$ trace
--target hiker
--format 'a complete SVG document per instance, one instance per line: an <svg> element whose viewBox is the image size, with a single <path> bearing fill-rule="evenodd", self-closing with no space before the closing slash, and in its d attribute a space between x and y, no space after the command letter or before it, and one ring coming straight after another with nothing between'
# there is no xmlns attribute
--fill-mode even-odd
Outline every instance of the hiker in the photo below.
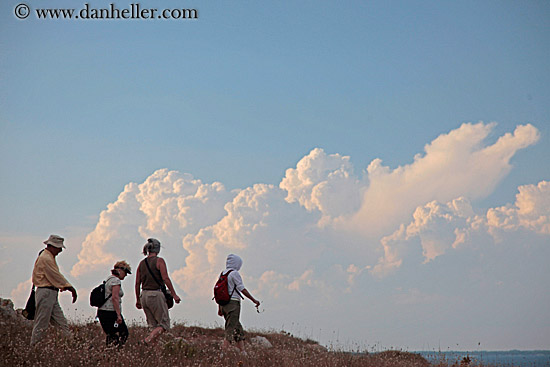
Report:
<svg viewBox="0 0 550 367"><path fill-rule="evenodd" d="M243 261L239 256L232 254L227 256L226 264L226 268L222 275L225 275L230 272L227 277L228 291L230 295L230 301L225 305L218 305L218 315L224 317L225 321L225 338L221 349L228 349L233 340L241 352L246 353L244 350L244 331L239 319L240 319L241 299L241 293L248 298L254 303L257 308L261 303L253 297L244 286L239 271L241 269Z"/></svg>
<svg viewBox="0 0 550 367"><path fill-rule="evenodd" d="M170 321L167 300L163 290L167 287L176 303L180 303L180 298L176 293L169 277L166 264L163 258L157 257L160 251L161 245L157 239L149 238L143 249L143 254L148 256L141 261L137 269L135 286L136 300L136 308L144 310L148 325L154 329L151 332L142 342L146 344L156 344L159 336L170 328Z"/></svg>
<svg viewBox="0 0 550 367"><path fill-rule="evenodd" d="M121 286L121 282L127 275L131 274L131 269L129 264L124 261L118 261L114 266L109 277L105 280L105 296L107 300L98 310L97 316L106 335L106 346L112 345L122 347L128 339L129 333L127 326L122 316L122 305L121 298L124 294Z"/></svg>
<svg viewBox="0 0 550 367"><path fill-rule="evenodd" d="M32 275L32 283L36 287L35 296L36 311L34 321L31 339L31 346L35 345L43 339L50 323L60 329L64 335L68 337L71 335L67 321L59 304L58 299L58 291L62 292L67 290L72 293L72 303L75 303L77 299L77 293L75 289L60 272L55 257L65 249L64 238L51 234L47 240L43 242L47 248L41 252L35 262Z"/></svg>

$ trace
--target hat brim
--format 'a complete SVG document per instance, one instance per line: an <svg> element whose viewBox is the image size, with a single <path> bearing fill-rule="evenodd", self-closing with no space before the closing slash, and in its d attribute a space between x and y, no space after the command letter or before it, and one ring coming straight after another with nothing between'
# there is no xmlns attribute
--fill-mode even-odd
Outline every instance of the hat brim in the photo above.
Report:
<svg viewBox="0 0 550 367"><path fill-rule="evenodd" d="M64 244L60 244L49 241L45 241L44 244L53 246L54 247L59 248L63 248L67 249L66 248Z"/></svg>

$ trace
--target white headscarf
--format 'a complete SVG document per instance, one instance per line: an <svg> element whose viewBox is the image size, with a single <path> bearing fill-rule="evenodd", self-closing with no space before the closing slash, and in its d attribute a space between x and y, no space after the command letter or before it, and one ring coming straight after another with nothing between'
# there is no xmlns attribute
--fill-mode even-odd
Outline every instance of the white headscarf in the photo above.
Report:
<svg viewBox="0 0 550 367"><path fill-rule="evenodd" d="M229 254L226 261L226 267L227 269L231 269L239 271L242 266L243 262L241 258L237 255L233 254Z"/></svg>

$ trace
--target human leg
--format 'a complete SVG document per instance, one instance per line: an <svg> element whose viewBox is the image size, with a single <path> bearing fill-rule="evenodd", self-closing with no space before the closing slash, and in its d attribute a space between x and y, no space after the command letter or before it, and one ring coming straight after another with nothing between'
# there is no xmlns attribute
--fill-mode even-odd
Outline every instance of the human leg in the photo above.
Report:
<svg viewBox="0 0 550 367"><path fill-rule="evenodd" d="M106 335L106 345L109 346L113 344L118 345L119 339L117 332L117 328L114 327L117 317L115 311L98 310L98 315L102 328Z"/></svg>
<svg viewBox="0 0 550 367"><path fill-rule="evenodd" d="M58 327L66 337L70 337L71 333L69 328L68 323L60 306L57 295L56 295L54 304L52 308L52 312L50 320L50 323L54 326Z"/></svg>
<svg viewBox="0 0 550 367"><path fill-rule="evenodd" d="M238 348L242 351L244 351L244 332L241 324L239 319L240 317L240 302L232 300L228 305L222 306L222 312L225 319L225 337L224 342L222 346L225 349L229 348L231 342L236 342Z"/></svg>
<svg viewBox="0 0 550 367"><path fill-rule="evenodd" d="M119 326L119 332L118 332L120 339L120 344L118 345L122 346L125 344L129 336L129 331L124 319L125 318L122 318L122 322Z"/></svg>
<svg viewBox="0 0 550 367"><path fill-rule="evenodd" d="M35 295L36 310L31 340L31 347L43 339L49 325L52 313L53 307L57 298L57 293L56 291L44 288L36 288Z"/></svg>
<svg viewBox="0 0 550 367"><path fill-rule="evenodd" d="M143 340L148 344L157 344L158 338L162 333L170 328L170 322L168 308L163 293L159 291L143 291L141 297L141 303L147 319L148 325L153 328L150 334Z"/></svg>
<svg viewBox="0 0 550 367"><path fill-rule="evenodd" d="M163 327L161 326L159 326L154 329L151 332L145 339L145 343L155 345L158 341L158 339L163 332L165 331Z"/></svg>

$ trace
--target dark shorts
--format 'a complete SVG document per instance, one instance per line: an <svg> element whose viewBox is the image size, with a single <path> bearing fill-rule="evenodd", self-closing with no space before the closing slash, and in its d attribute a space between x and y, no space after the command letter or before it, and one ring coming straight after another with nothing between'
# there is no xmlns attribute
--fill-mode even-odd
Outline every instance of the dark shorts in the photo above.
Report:
<svg viewBox="0 0 550 367"><path fill-rule="evenodd" d="M238 342L239 341L244 340L244 331L241 324L239 320L240 316L240 301L235 300L231 300L226 306L222 306L222 310L225 321L225 336L226 340Z"/></svg>

